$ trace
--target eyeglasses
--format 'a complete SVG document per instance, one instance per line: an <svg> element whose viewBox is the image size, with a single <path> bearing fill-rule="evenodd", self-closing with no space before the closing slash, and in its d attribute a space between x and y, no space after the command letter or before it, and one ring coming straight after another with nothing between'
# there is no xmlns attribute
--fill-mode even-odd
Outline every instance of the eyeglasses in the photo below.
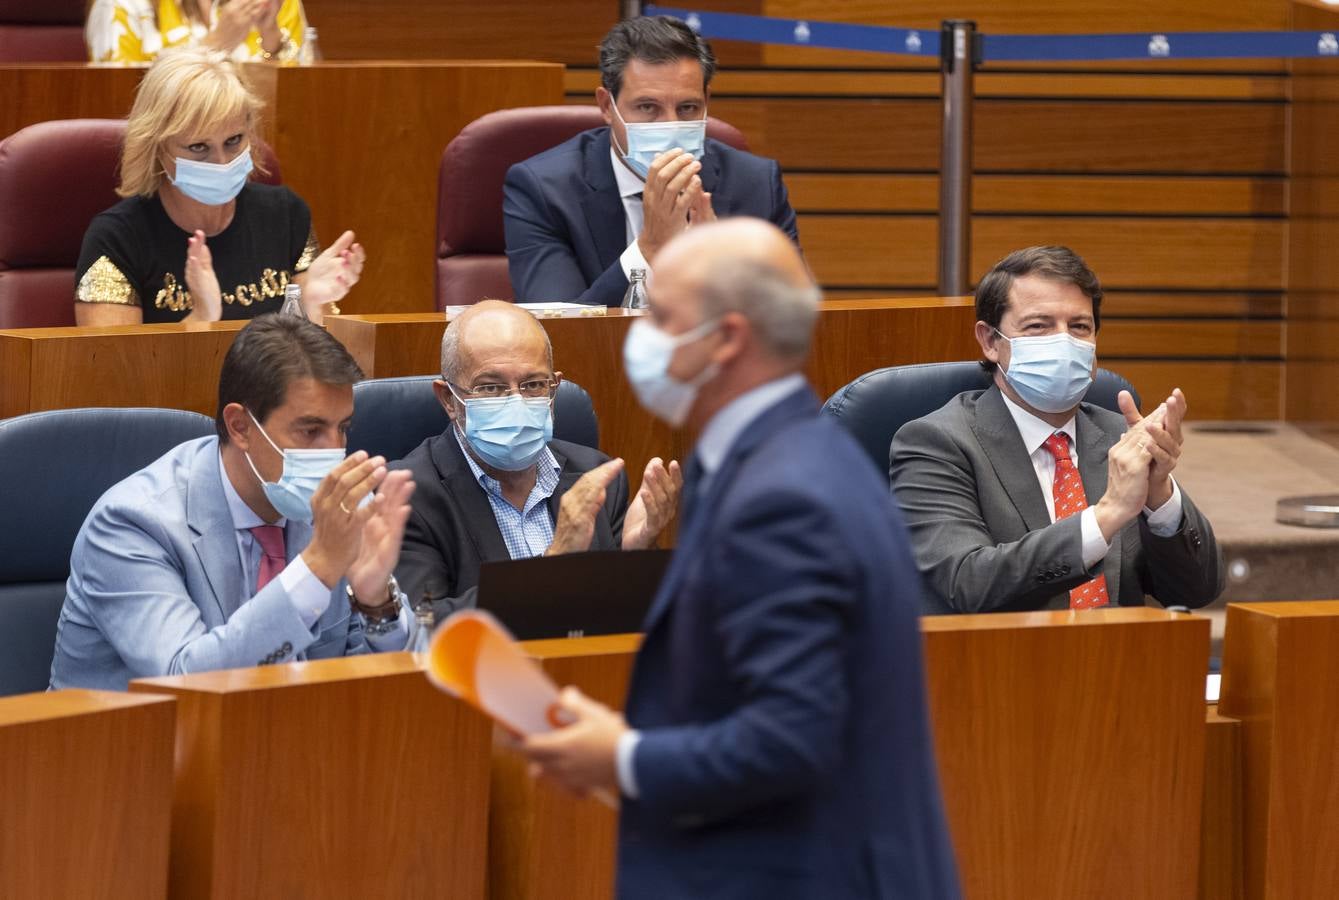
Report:
<svg viewBox="0 0 1339 900"><path fill-rule="evenodd" d="M557 379L546 378L527 380L514 388L507 384L495 383L480 384L468 389L452 384L452 389L460 398L479 399L500 399L516 393L527 399L552 398L558 385Z"/></svg>

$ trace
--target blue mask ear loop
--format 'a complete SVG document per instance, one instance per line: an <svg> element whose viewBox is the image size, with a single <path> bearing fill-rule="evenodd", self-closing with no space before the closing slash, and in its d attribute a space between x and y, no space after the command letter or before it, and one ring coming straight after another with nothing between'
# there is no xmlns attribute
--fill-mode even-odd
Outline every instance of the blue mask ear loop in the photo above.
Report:
<svg viewBox="0 0 1339 900"><path fill-rule="evenodd" d="M272 440L251 411L247 409L248 414L262 435L275 451L283 458L284 452ZM260 474L248 452L244 450L244 456L253 472L261 484L276 484L279 482L266 482Z"/></svg>

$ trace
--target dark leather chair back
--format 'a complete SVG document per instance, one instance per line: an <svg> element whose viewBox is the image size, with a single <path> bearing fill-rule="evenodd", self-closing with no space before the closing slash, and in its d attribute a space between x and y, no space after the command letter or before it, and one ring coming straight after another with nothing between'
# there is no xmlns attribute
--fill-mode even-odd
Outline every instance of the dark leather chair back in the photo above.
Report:
<svg viewBox="0 0 1339 900"><path fill-rule="evenodd" d="M451 422L430 385L438 375L421 375L367 380L354 385L354 416L346 444L350 452L361 449L389 460L401 460L428 438L444 432ZM598 421L589 394L573 381L562 381L555 400L554 419L554 438L599 449Z"/></svg>
<svg viewBox="0 0 1339 900"><path fill-rule="evenodd" d="M0 0L0 63L37 62L87 62L89 57L84 38L84 22L87 0Z"/></svg>
<svg viewBox="0 0 1339 900"><path fill-rule="evenodd" d="M0 329L74 325L74 273L85 232L93 216L120 201L115 191L126 121L117 119L54 120L29 126L0 141ZM279 164L269 146L257 141L257 157L269 172L260 179L269 184L280 184Z"/></svg>
<svg viewBox="0 0 1339 900"><path fill-rule="evenodd" d="M58 618L64 599L72 548L81 525L95 502L105 491L181 442L214 433L214 420L198 413L177 410L100 408L49 411L0 420L0 457L4 462L6 476L0 502L0 622L0 695L44 690L48 684Z"/></svg>
<svg viewBox="0 0 1339 900"><path fill-rule="evenodd" d="M596 106L544 106L494 111L470 123L447 145L440 160L437 229L437 308L470 304L485 298L514 300L507 268L502 208L504 179L509 168L582 132L605 124ZM708 120L707 136L745 151L748 146L741 131L713 117Z"/></svg>
<svg viewBox="0 0 1339 900"><path fill-rule="evenodd" d="M823 406L823 413L837 419L853 434L882 472L889 468L891 440L902 425L937 410L960 393L988 388L993 378L976 362L949 362L890 367L872 371L857 378L833 394ZM1122 389L1130 391L1137 406L1141 403L1139 395L1127 380L1114 372L1099 368L1094 382L1083 400L1118 413L1117 396Z"/></svg>

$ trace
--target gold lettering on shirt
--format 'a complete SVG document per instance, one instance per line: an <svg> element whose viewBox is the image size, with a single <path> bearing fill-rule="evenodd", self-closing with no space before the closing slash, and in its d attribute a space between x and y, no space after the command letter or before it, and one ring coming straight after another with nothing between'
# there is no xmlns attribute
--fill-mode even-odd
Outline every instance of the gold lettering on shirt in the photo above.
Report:
<svg viewBox="0 0 1339 900"><path fill-rule="evenodd" d="M233 291L221 293L224 304L236 304L246 307L276 297L282 297L291 277L289 272L267 268L262 271L259 283L238 285ZM192 294L181 285L170 271L164 277L164 286L155 297L155 308L177 312L194 309Z"/></svg>

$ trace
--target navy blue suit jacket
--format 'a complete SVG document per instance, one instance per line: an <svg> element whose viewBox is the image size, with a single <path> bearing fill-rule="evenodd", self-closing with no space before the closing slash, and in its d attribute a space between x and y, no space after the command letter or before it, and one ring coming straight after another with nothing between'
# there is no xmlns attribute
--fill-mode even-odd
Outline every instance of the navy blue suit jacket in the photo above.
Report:
<svg viewBox="0 0 1339 900"><path fill-rule="evenodd" d="M745 430L701 495L691 498L673 561L648 615L626 705L627 721L643 733L632 760L639 797L623 801L617 891L622 898L912 898L926 900L958 897L957 875L943 813L927 717L918 617L922 602L919 577L900 516L875 467L850 436L831 420L819 418L817 399L806 388L778 401Z"/></svg>
<svg viewBox="0 0 1339 900"><path fill-rule="evenodd" d="M628 286L618 259L627 247L626 217L611 164L609 128L603 127L584 132L509 169L504 184L504 227L511 282L517 301L572 301L618 307ZM796 220L777 163L707 139L700 176L718 218L742 215L769 220L797 241Z"/></svg>

